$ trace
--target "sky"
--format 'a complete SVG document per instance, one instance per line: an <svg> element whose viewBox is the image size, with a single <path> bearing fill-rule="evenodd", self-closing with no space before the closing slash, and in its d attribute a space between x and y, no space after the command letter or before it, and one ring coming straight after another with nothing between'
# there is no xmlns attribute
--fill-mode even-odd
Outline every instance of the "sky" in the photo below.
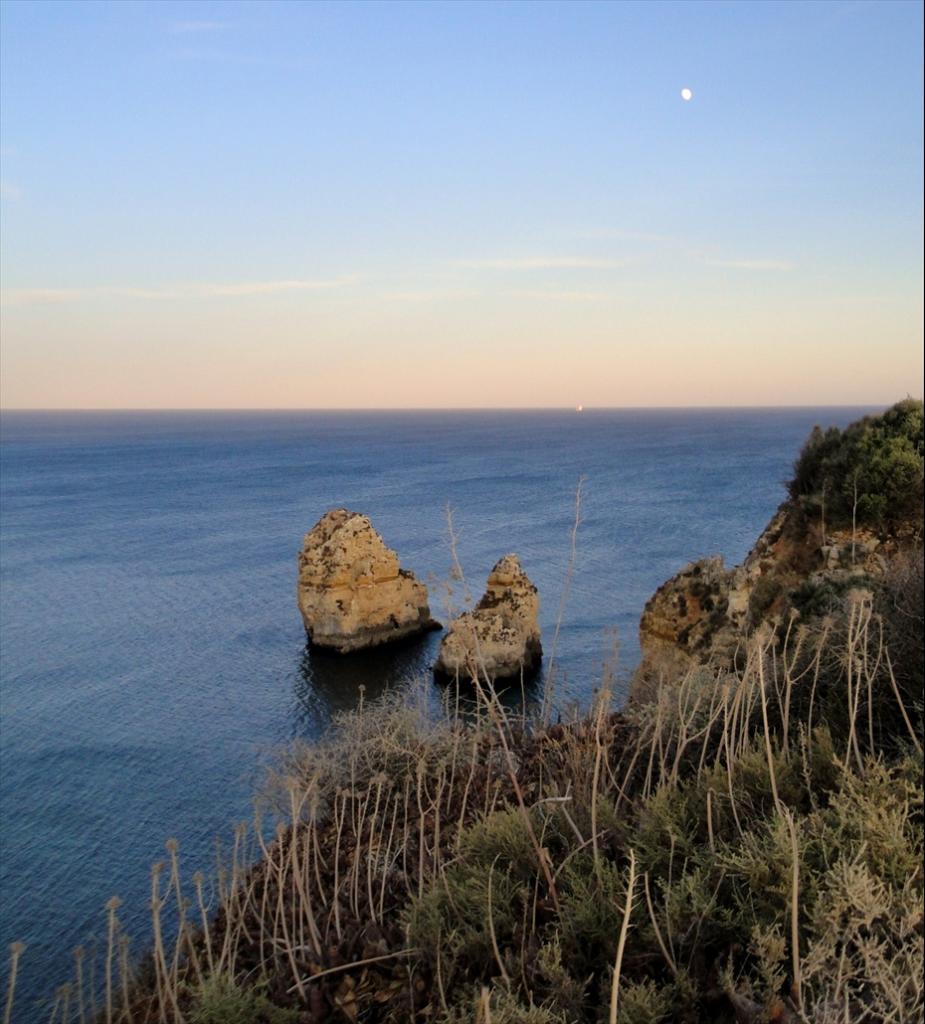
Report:
<svg viewBox="0 0 925 1024"><path fill-rule="evenodd" d="M379 408L886 404L923 389L922 4L917 2L561 3L97 3L3 0L0 11L0 405L6 408Z"/></svg>

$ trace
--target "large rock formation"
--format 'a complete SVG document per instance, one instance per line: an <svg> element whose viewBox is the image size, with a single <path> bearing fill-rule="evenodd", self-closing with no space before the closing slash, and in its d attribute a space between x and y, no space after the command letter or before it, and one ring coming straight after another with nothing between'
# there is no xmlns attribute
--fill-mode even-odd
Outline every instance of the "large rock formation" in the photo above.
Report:
<svg viewBox="0 0 925 1024"><path fill-rule="evenodd" d="M775 625L784 624L795 611L800 616L827 611L825 604L836 601L852 587L868 585L884 573L888 560L902 544L902 536L878 535L866 528L829 530L823 533L821 521L809 518L799 504L789 500L780 507L742 564L728 570L719 555L690 564L661 586L646 604L640 623L640 640L643 658L640 677L658 668L671 669L710 662L722 665L731 664L745 637L765 622Z"/></svg>
<svg viewBox="0 0 925 1024"><path fill-rule="evenodd" d="M473 610L454 620L442 642L435 668L437 674L453 678L471 678L477 675L479 679L497 680L531 674L538 666L543 655L537 619L539 602L537 589L524 572L516 555L508 554L499 560L488 577L486 591Z"/></svg>
<svg viewBox="0 0 925 1024"><path fill-rule="evenodd" d="M298 603L309 639L315 645L344 653L401 639L439 626L431 619L426 586L409 571L401 569L396 553L387 547L367 516L337 508L326 513L305 537L298 559Z"/></svg>

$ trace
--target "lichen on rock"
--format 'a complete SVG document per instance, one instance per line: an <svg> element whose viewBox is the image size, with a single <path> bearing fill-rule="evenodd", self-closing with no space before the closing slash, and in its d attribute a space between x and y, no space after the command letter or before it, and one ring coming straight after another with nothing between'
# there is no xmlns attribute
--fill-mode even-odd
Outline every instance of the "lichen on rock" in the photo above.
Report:
<svg viewBox="0 0 925 1024"><path fill-rule="evenodd" d="M438 626L430 616L427 588L409 571L401 568L396 552L387 547L367 516L344 509L334 509L326 513L305 537L298 559L298 604L309 639L316 646L344 653L405 638Z"/></svg>
<svg viewBox="0 0 925 1024"><path fill-rule="evenodd" d="M634 685L634 692L645 692L646 678L657 671L676 671L707 663L729 668L743 649L742 639L765 624L775 628L786 625L792 616L798 616L813 594L824 589L835 596L853 586L873 586L886 570L888 561L905 543L902 530L878 535L868 528L824 530L821 522L808 516L800 503L788 499L778 509L741 565L728 570L719 555L689 564L661 586L647 602L640 621L641 662Z"/></svg>
<svg viewBox="0 0 925 1024"><path fill-rule="evenodd" d="M472 611L466 612L452 622L441 644L435 670L438 675L454 678L498 680L530 674L539 666L542 656L541 638L538 623L539 598L537 589L527 576L515 554L508 554L498 561L489 575L485 593Z"/></svg>
<svg viewBox="0 0 925 1024"><path fill-rule="evenodd" d="M729 623L730 601L734 572L726 569L720 555L691 563L661 586L646 604L640 623L640 639L644 657L650 663L657 660L681 667L689 661L704 658L712 651L717 632Z"/></svg>

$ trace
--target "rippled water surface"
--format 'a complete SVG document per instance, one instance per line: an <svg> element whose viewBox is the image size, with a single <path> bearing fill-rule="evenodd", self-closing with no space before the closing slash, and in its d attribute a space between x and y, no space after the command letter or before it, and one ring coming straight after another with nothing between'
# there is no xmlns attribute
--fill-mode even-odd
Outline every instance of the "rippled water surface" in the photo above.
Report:
<svg viewBox="0 0 925 1024"><path fill-rule="evenodd" d="M178 836L186 872L211 866L216 836L249 815L251 795L272 749L293 737L319 735L338 708L354 706L361 682L371 694L402 686L430 668L440 634L399 649L339 659L307 652L295 601L295 557L303 533L331 506L366 511L405 565L431 584L432 611L442 618L449 565L446 506L454 510L461 561L477 593L496 558L514 550L541 591L543 640L550 645L567 565L577 480L586 477L574 578L561 629L557 674L561 702L588 699L617 630L624 673L638 658L637 624L644 602L661 582L693 558L716 553L740 561L780 501L793 459L813 423L845 425L862 409L396 413L5 413L2 419L0 645L2 696L0 899L3 947L15 938L27 942L18 997L24 1020L40 1019L36 1003L67 977L71 948L102 932L103 904L114 892L124 897L127 928L144 944L149 863L162 857L165 837Z"/></svg>

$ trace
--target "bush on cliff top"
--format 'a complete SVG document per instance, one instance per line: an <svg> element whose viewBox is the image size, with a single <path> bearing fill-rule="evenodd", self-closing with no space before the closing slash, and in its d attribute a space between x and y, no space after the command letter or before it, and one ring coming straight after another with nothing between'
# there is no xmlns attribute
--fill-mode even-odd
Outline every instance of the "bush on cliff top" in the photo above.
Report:
<svg viewBox="0 0 925 1024"><path fill-rule="evenodd" d="M891 526L922 514L923 486L923 453L925 449L922 401L909 398L896 404L881 415L865 417L843 429L814 427L794 466L794 475L788 486L791 498L825 510L826 520L833 525L850 524L854 513L857 523L879 528Z"/></svg>

